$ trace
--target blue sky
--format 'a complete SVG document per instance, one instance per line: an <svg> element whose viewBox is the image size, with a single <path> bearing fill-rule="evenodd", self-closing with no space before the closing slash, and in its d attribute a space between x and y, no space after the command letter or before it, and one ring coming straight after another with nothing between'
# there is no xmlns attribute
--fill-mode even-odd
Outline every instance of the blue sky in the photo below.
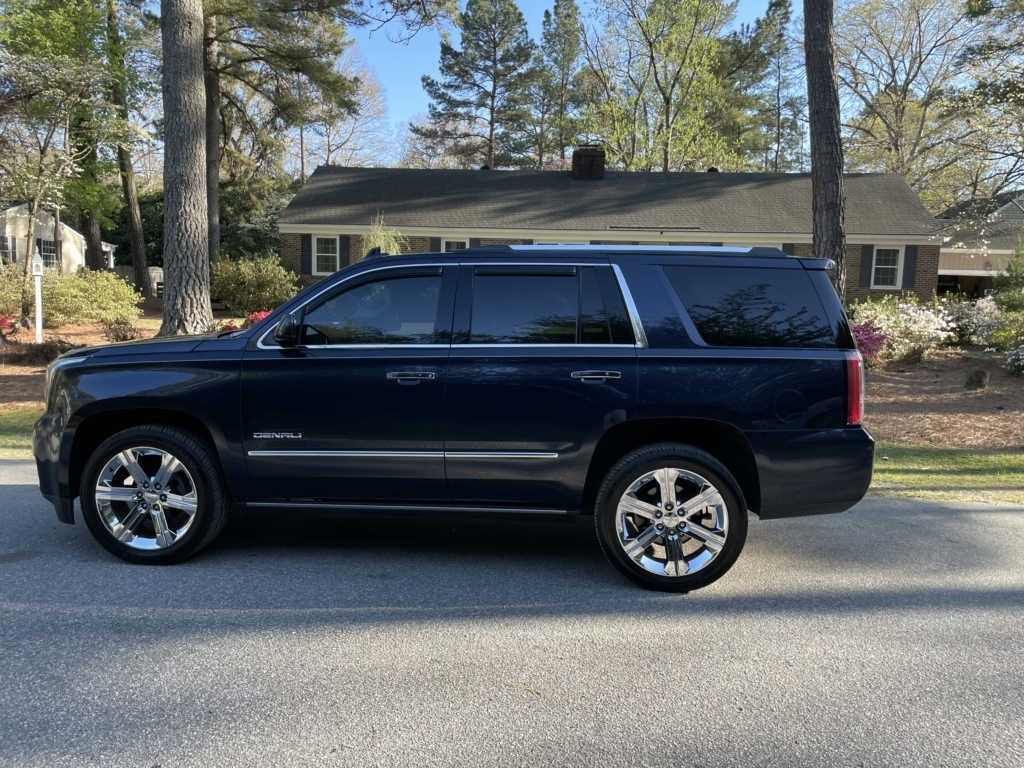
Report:
<svg viewBox="0 0 1024 768"><path fill-rule="evenodd" d="M440 37L434 29L423 30L407 43L395 43L388 38L389 31L385 28L377 31L356 30L351 33L359 53L382 87L385 96L389 123L402 128L417 116L426 114L428 101L420 80L422 74L430 74L436 77L440 50ZM516 0L526 19L532 38L539 41L544 10L553 8L554 0ZM737 22L748 22L765 12L769 0L739 0L736 18ZM578 0L585 17L588 0ZM799 3L794 2L794 12L798 11ZM452 40L458 45L457 33Z"/></svg>

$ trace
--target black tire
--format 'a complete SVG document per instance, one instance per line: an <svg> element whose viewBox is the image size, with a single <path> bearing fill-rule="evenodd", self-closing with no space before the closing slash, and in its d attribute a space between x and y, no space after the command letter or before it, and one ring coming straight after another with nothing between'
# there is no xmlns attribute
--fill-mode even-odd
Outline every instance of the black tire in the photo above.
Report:
<svg viewBox="0 0 1024 768"><path fill-rule="evenodd" d="M215 455L206 445L189 432L163 425L145 425L120 431L102 442L86 463L81 480L80 495L83 518L94 538L108 551L129 562L151 564L173 564L191 557L214 540L226 524L229 508Z"/></svg>
<svg viewBox="0 0 1024 768"><path fill-rule="evenodd" d="M594 516L598 541L611 563L630 579L648 588L683 593L706 586L724 575L735 562L744 545L747 528L747 512L742 492L728 469L708 453L685 444L661 443L634 450L618 461L607 474L598 492Z"/></svg>

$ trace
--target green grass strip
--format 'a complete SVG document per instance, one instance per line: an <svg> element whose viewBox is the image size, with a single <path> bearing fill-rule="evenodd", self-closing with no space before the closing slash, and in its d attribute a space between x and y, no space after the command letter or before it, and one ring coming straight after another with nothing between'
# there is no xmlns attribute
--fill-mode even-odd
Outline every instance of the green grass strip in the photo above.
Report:
<svg viewBox="0 0 1024 768"><path fill-rule="evenodd" d="M0 458L7 459L30 459L32 455L32 432L34 424L41 414L38 410L0 410Z"/></svg>
<svg viewBox="0 0 1024 768"><path fill-rule="evenodd" d="M1017 450L983 451L885 443L879 443L876 448L873 482L869 492L875 495L886 495L954 502L983 502L1003 504L1024 504L1024 452Z"/></svg>

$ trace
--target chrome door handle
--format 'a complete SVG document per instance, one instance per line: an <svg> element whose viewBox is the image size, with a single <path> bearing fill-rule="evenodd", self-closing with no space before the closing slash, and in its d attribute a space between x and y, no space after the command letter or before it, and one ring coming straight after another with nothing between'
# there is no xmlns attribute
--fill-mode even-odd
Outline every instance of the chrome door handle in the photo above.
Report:
<svg viewBox="0 0 1024 768"><path fill-rule="evenodd" d="M581 371L574 371L569 374L571 378L579 381L586 382L621 380L623 374L619 371L601 370L585 370Z"/></svg>
<svg viewBox="0 0 1024 768"><path fill-rule="evenodd" d="M433 371L393 371L387 372L386 377L388 381L396 381L400 383L407 384L418 383L424 381L435 381L437 378L437 373Z"/></svg>

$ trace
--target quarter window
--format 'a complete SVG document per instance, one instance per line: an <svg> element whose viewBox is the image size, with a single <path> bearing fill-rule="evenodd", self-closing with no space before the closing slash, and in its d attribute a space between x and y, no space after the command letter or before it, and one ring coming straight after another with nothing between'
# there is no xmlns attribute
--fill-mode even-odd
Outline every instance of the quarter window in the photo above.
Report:
<svg viewBox="0 0 1024 768"><path fill-rule="evenodd" d="M315 237L313 274L329 274L338 271L338 240L335 236L330 238L324 237Z"/></svg>
<svg viewBox="0 0 1024 768"><path fill-rule="evenodd" d="M894 289L900 287L901 256L901 248L875 248L872 276L872 288L889 288Z"/></svg>
<svg viewBox="0 0 1024 768"><path fill-rule="evenodd" d="M836 331L830 324L820 298L805 270L758 270L752 277L751 270L725 267L683 267L667 266L664 271L703 340L708 345L738 347L830 347L836 344Z"/></svg>
<svg viewBox="0 0 1024 768"><path fill-rule="evenodd" d="M303 318L301 342L309 346L356 344L429 344L438 342L437 321L441 279L439 275L394 277L361 284L335 294L307 311Z"/></svg>

